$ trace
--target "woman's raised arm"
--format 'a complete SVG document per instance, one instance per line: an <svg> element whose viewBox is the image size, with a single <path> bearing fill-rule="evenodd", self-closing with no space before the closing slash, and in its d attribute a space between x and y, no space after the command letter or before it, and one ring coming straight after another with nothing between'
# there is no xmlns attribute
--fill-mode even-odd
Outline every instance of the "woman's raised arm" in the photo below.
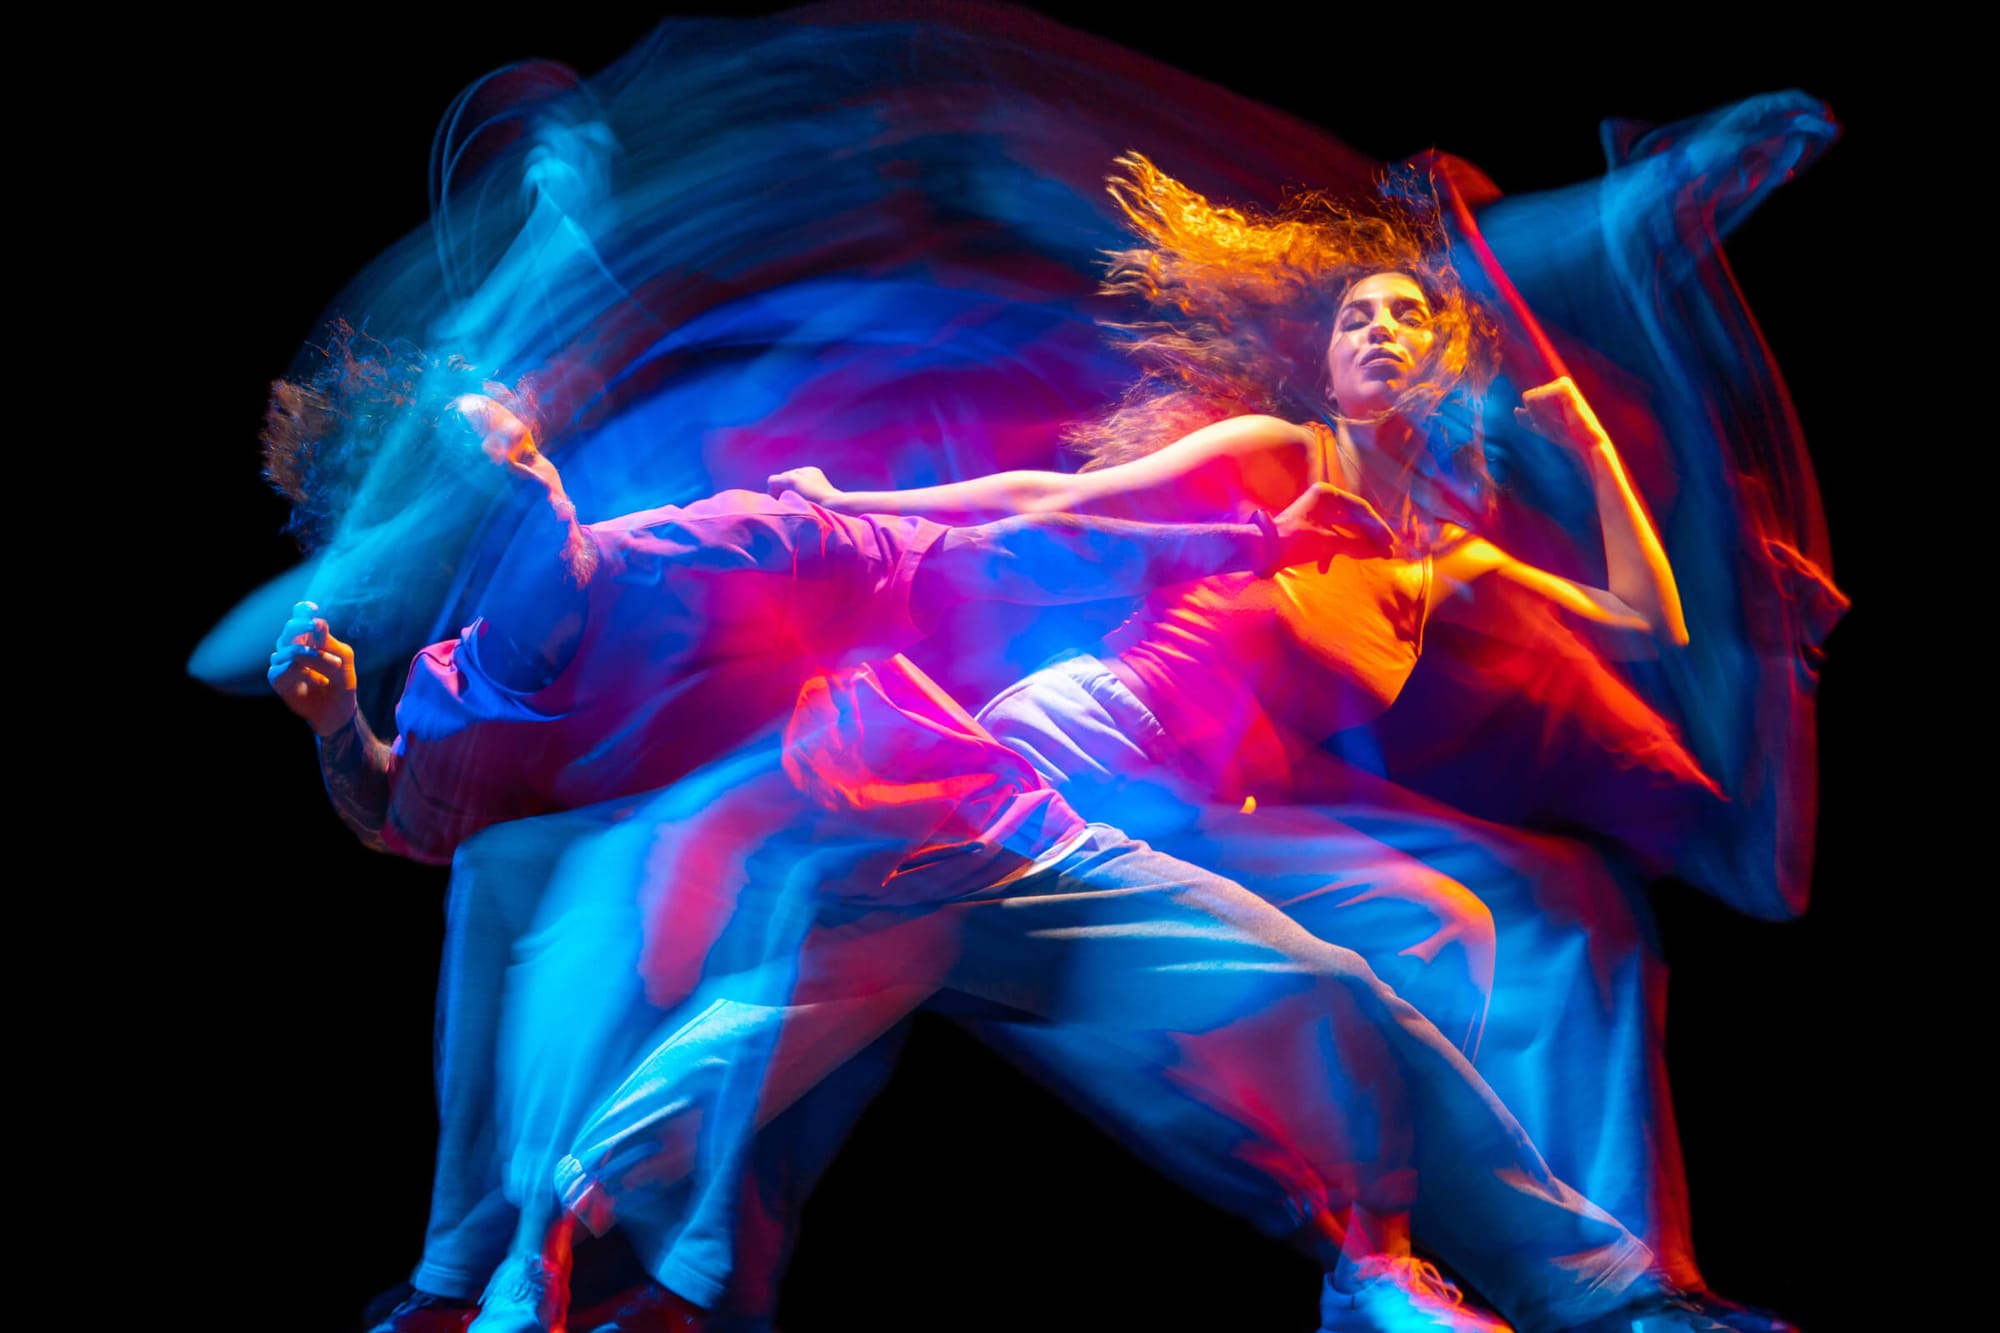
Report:
<svg viewBox="0 0 2000 1333"><path fill-rule="evenodd" d="M1547 439L1571 445L1584 455L1593 483L1605 548L1608 588L1594 588L1523 563L1482 538L1468 537L1449 544L1436 558L1437 574L1458 585L1468 585L1484 575L1497 574L1538 593L1587 621L1617 630L1640 631L1679 647L1688 644L1688 633L1675 580L1663 547L1608 435L1568 375L1525 393L1519 419Z"/></svg>

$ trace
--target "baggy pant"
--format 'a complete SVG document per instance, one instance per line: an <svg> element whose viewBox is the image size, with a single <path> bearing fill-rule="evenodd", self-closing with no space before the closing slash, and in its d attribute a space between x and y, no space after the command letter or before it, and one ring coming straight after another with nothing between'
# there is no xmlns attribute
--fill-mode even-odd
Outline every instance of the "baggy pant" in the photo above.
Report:
<svg viewBox="0 0 2000 1333"><path fill-rule="evenodd" d="M1316 939L1247 890L1097 825L1084 842L1053 863L972 899L914 909L871 907L820 911L790 963L709 976L628 1078L584 1124L557 1173L566 1203L594 1229L616 1219L661 1281L705 1305L723 1300L744 1242L745 1198L757 1202L752 1229L786 1225L787 1205L769 1211L755 1180L764 1163L786 1159L777 1119L847 1056L868 1051L905 1014L939 990L970 997L1011 1016L1009 1025L1067 1038L1041 1051L1063 1089L1131 1137L1190 1123L1176 1114L1163 1123L1124 1094L1133 1087L1172 1087L1203 1131L1191 1150L1197 1176L1276 1179L1279 1194L1311 1208L1415 1208L1428 1241L1523 1327L1562 1326L1608 1310L1651 1263L1644 1245L1550 1174L1532 1145L1454 1044L1383 983L1358 955ZM808 1123L823 1134L861 1109L821 1092ZM567 930L563 945L579 956L592 950L590 932ZM844 983L855 970L874 971L862 988ZM589 970L573 962L552 970L565 977Z"/></svg>
<svg viewBox="0 0 2000 1333"><path fill-rule="evenodd" d="M1581 841L1494 825L1347 769L1337 775L1342 790L1309 807L1267 802L1250 815L1233 810L1194 810L1173 777L1172 743L1152 713L1098 659L1080 655L1034 673L989 701L978 718L999 739L1027 757L1084 817L1109 821L1170 853L1243 883L1320 938L1358 950L1391 986L1449 1035L1467 1031L1466 1049L1480 1073L1541 1149L1554 1172L1639 1235L1673 1278L1696 1284L1684 1171L1664 1060L1666 969L1640 885L1619 877L1601 855ZM1375 929L1353 904L1354 886L1432 911L1439 931L1394 956L1395 934ZM1034 1033L1027 1043L1060 1043L1062 1035ZM1131 1095L1157 1100L1162 1089L1134 1087Z"/></svg>

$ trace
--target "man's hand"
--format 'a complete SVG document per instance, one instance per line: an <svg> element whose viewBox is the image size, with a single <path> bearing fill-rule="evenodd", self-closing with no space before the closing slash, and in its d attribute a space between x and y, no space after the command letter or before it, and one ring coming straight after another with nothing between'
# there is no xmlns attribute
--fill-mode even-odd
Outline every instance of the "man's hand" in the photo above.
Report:
<svg viewBox="0 0 2000 1333"><path fill-rule="evenodd" d="M355 715L357 682L353 648L332 636L326 621L318 617L318 606L304 601L296 603L271 655L266 679L289 709L307 721L317 736L326 737L344 728Z"/></svg>
<svg viewBox="0 0 2000 1333"><path fill-rule="evenodd" d="M1361 558L1389 556L1395 548L1395 533L1366 499L1328 483L1317 483L1303 493L1275 518L1279 568L1316 562L1323 573L1337 554Z"/></svg>
<svg viewBox="0 0 2000 1333"><path fill-rule="evenodd" d="M843 493L834 486L819 467L803 466L772 475L767 479L767 494L779 499L787 491L795 492L808 502L828 508Z"/></svg>

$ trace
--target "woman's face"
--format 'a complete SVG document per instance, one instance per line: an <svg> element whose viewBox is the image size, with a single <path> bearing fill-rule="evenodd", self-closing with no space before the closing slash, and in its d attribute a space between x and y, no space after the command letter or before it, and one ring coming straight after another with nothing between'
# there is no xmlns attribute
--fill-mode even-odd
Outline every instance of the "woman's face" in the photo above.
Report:
<svg viewBox="0 0 2000 1333"><path fill-rule="evenodd" d="M1373 274L1350 287L1337 312L1327 354L1331 393L1343 416L1357 418L1375 417L1392 409L1414 382L1432 347L1431 308L1422 290L1409 275L1394 272Z"/></svg>

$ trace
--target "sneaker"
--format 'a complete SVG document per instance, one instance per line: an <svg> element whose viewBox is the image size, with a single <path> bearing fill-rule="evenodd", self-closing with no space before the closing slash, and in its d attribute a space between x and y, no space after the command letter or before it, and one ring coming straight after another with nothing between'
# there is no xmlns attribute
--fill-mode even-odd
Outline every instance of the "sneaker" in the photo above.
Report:
<svg viewBox="0 0 2000 1333"><path fill-rule="evenodd" d="M1705 1289L1697 1291L1683 1291L1682 1299L1695 1306L1709 1317L1734 1333L1802 1333L1796 1325L1771 1311L1734 1302Z"/></svg>
<svg viewBox="0 0 2000 1333"><path fill-rule="evenodd" d="M1699 1291L1689 1298L1725 1329L1734 1329L1734 1333L1801 1333L1797 1325L1782 1315L1776 1315L1767 1309L1759 1309L1754 1305L1740 1305L1711 1291Z"/></svg>
<svg viewBox="0 0 2000 1333"><path fill-rule="evenodd" d="M367 1323L366 1333L464 1333L479 1308L474 1302L437 1295L411 1287L399 1302Z"/></svg>
<svg viewBox="0 0 2000 1333"><path fill-rule="evenodd" d="M657 1282L648 1281L628 1292L606 1320L596 1325L593 1333L710 1333L715 1327L707 1310L688 1301Z"/></svg>
<svg viewBox="0 0 2000 1333"><path fill-rule="evenodd" d="M567 1271L541 1256L510 1256L496 1271L481 1300L478 1317L468 1326L467 1333L565 1333L569 1298Z"/></svg>
<svg viewBox="0 0 2000 1333"><path fill-rule="evenodd" d="M1766 1312L1735 1304L1705 1291L1656 1288L1641 1300L1574 1329L1571 1333L1799 1333L1795 1326Z"/></svg>
<svg viewBox="0 0 2000 1333"><path fill-rule="evenodd" d="M1443 1278L1434 1265L1409 1256L1399 1258L1371 1257L1343 1271L1343 1280L1352 1290L1337 1287L1331 1274L1325 1280L1321 1302L1321 1333L1511 1333L1510 1326L1499 1318L1465 1305L1459 1288Z"/></svg>

